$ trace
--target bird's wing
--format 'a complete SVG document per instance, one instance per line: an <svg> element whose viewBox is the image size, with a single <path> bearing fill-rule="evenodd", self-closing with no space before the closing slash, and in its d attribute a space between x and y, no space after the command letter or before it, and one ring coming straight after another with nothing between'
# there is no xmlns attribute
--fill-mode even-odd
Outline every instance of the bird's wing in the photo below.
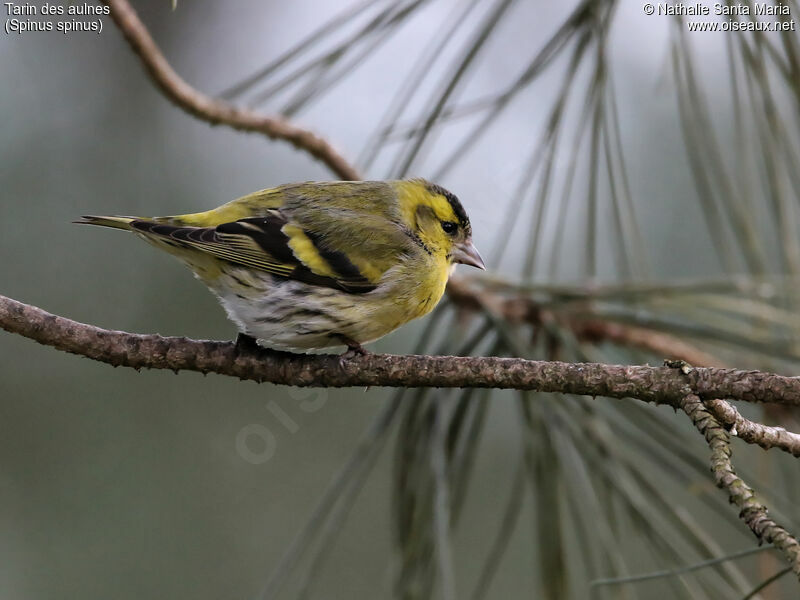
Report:
<svg viewBox="0 0 800 600"><path fill-rule="evenodd" d="M343 290L352 293L363 293L373 291L386 268L380 256L369 259L368 250L359 250L353 243L353 224L336 224L331 232L324 227L306 227L289 219L278 209L263 210L263 216L245 218L211 227L197 227L172 224L145 219L132 220L131 228L165 243L194 249L231 263L267 272L276 276ZM338 238L348 242L344 251L333 249ZM370 238L369 225L362 222L361 238ZM375 243L365 242L369 248Z"/></svg>

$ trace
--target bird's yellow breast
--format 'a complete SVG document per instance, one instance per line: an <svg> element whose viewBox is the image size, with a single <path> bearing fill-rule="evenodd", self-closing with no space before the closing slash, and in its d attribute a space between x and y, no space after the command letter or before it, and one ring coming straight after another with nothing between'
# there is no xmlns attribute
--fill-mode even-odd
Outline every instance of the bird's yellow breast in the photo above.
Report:
<svg viewBox="0 0 800 600"><path fill-rule="evenodd" d="M392 293L394 300L394 314L392 320L395 327L413 319L426 315L435 307L444 293L450 270L450 266L444 256L427 256L423 259L419 257L404 264L401 272L396 275L398 283Z"/></svg>

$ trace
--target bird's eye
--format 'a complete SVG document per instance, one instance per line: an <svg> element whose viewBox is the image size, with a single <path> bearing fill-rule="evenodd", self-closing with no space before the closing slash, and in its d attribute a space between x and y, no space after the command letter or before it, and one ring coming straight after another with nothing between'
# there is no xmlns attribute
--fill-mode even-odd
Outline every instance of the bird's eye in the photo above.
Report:
<svg viewBox="0 0 800 600"><path fill-rule="evenodd" d="M443 221L441 225L444 232L451 235L457 231L458 226L455 222Z"/></svg>

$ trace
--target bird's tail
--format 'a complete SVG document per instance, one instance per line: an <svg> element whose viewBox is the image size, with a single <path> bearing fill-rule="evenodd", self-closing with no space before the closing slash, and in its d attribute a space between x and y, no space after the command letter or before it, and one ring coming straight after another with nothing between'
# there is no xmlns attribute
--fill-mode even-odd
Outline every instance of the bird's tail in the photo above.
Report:
<svg viewBox="0 0 800 600"><path fill-rule="evenodd" d="M80 220L73 221L74 223L83 224L88 224L124 230L130 231L134 229L130 224L137 218L133 217L113 216L101 216L83 215Z"/></svg>

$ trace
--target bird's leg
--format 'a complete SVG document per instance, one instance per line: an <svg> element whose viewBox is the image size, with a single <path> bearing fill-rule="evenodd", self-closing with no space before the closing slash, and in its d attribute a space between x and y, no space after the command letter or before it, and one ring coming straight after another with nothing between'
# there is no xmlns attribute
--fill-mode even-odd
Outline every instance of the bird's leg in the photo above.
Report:
<svg viewBox="0 0 800 600"><path fill-rule="evenodd" d="M262 349L258 345L256 339L246 334L240 332L237 336L235 343L236 349L240 352L256 352Z"/></svg>
<svg viewBox="0 0 800 600"><path fill-rule="evenodd" d="M361 344L342 334L338 334L337 337L347 346L348 350L339 357L346 360L358 356L363 356L369 354L369 353Z"/></svg>

